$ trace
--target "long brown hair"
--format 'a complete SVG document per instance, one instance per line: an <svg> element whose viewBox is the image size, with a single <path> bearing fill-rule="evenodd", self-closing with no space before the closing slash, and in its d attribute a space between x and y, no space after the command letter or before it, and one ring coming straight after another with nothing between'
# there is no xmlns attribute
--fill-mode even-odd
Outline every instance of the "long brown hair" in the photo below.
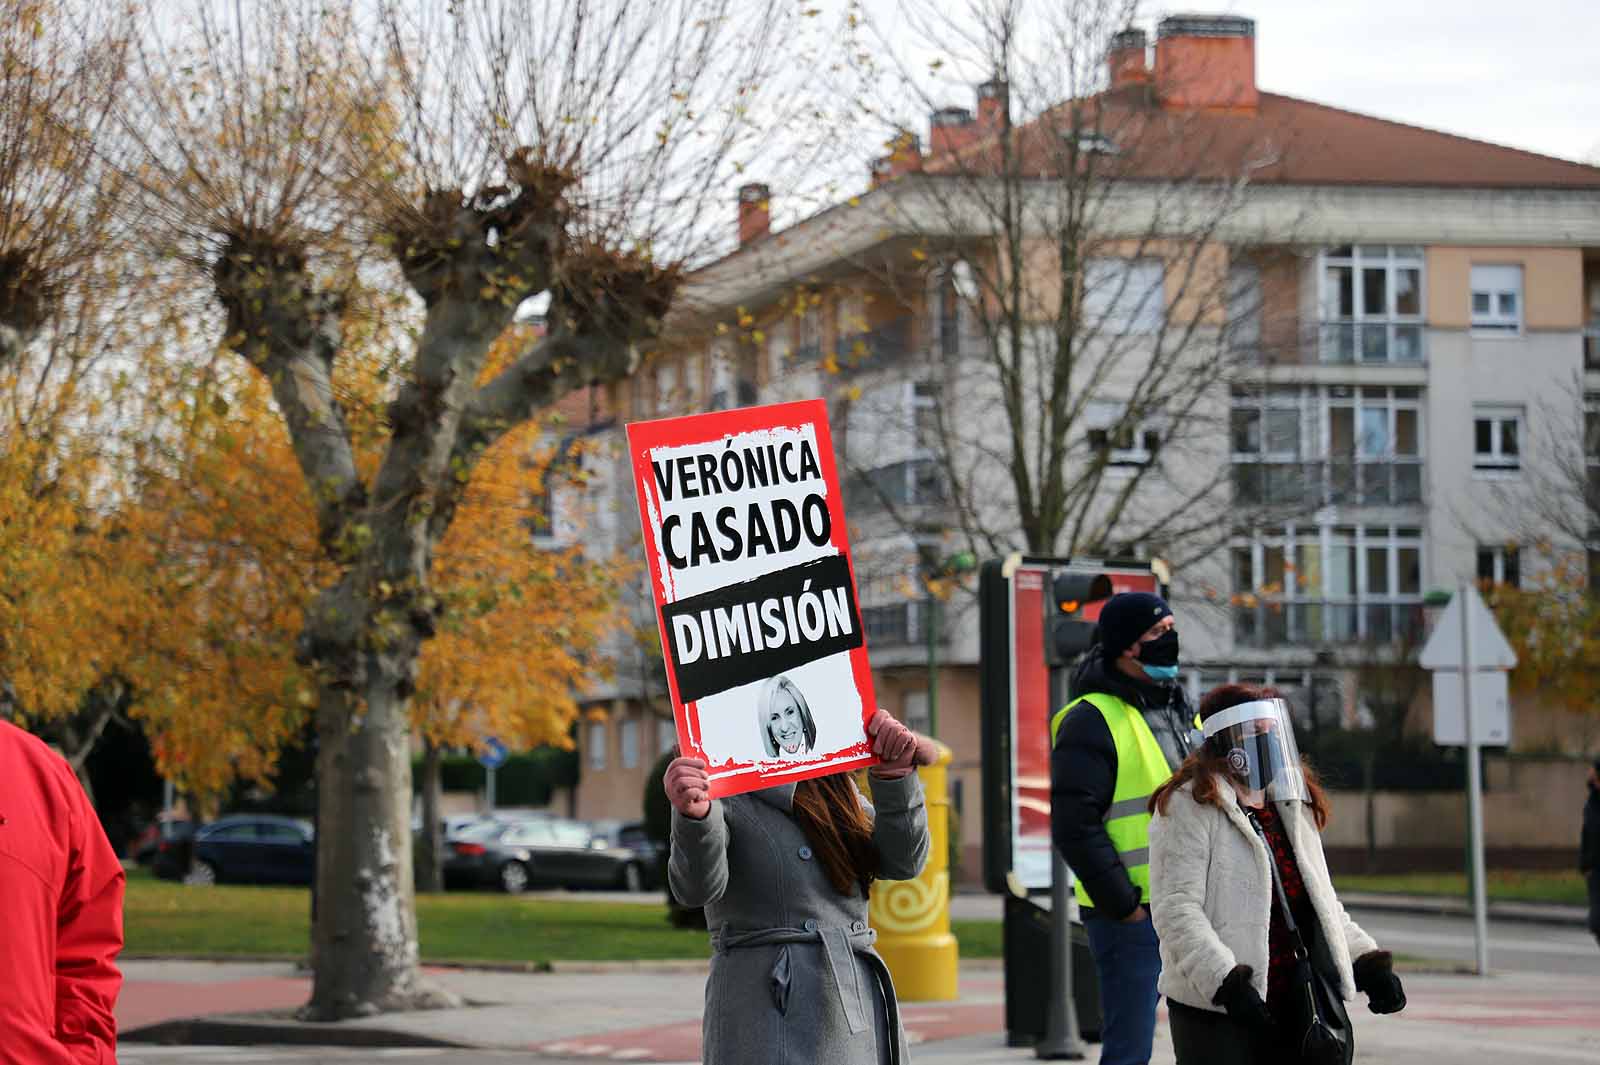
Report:
<svg viewBox="0 0 1600 1065"><path fill-rule="evenodd" d="M1193 781L1192 797L1198 803L1222 806L1223 801L1219 794L1219 781L1225 780L1228 774L1225 758L1211 751L1207 745L1203 744L1189 755L1169 779L1152 794L1148 810L1165 814L1170 795L1187 782ZM1284 698L1275 688L1240 684L1223 684L1212 690L1201 701L1199 712L1202 721L1217 712L1253 701ZM1319 830L1325 827L1330 815L1330 805L1316 772L1302 758L1301 767L1310 801L1312 815Z"/></svg>
<svg viewBox="0 0 1600 1065"><path fill-rule="evenodd" d="M792 807L793 817L802 829L831 883L841 895L852 895L858 885L866 896L880 868L880 854L872 836L872 824L861 802L857 787L849 773L839 773L800 781L796 786Z"/></svg>

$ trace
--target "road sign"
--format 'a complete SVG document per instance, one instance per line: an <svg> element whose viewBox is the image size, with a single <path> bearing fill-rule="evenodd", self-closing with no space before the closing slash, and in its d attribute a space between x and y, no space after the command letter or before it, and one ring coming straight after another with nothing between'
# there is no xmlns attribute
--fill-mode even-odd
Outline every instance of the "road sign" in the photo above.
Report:
<svg viewBox="0 0 1600 1065"><path fill-rule="evenodd" d="M1466 623L1469 628L1474 670L1507 670L1516 667L1517 656L1475 586L1466 583L1461 592L1453 596L1419 657L1419 665L1428 670L1459 670L1463 668L1462 612L1466 611Z"/></svg>
<svg viewBox="0 0 1600 1065"><path fill-rule="evenodd" d="M509 755L508 748L496 738L491 737L484 740L477 756L478 762L486 768L492 770L501 767L506 761Z"/></svg>
<svg viewBox="0 0 1600 1065"><path fill-rule="evenodd" d="M1510 721L1507 674L1504 670L1478 671L1471 673L1472 732L1474 744L1506 747L1510 742ZM1439 746L1466 746L1466 725L1463 711L1462 670L1439 670L1432 673L1434 742Z"/></svg>
<svg viewBox="0 0 1600 1065"><path fill-rule="evenodd" d="M1457 743L1466 749L1468 776L1469 857L1476 946L1476 968L1479 975L1488 975L1488 938L1482 809L1481 745L1506 743L1510 735L1506 672L1517 664L1517 656L1473 584L1463 579L1419 657L1419 664L1433 672L1435 738L1440 744Z"/></svg>

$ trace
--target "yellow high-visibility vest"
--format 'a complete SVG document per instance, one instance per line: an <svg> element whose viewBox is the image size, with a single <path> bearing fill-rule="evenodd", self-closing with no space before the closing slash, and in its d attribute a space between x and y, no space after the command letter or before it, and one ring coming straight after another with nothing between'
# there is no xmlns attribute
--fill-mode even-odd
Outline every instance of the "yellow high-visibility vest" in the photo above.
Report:
<svg viewBox="0 0 1600 1065"><path fill-rule="evenodd" d="M1052 750L1062 722L1073 709L1086 702L1102 715L1111 733L1117 756L1117 774L1112 801L1104 817L1105 828L1133 884L1139 889L1142 901L1149 901L1150 889L1149 856L1150 795L1172 775L1167 759L1142 713L1133 705L1108 693L1089 693L1070 702L1052 717L1050 729ZM1074 877L1074 892L1081 906L1094 907L1081 879Z"/></svg>

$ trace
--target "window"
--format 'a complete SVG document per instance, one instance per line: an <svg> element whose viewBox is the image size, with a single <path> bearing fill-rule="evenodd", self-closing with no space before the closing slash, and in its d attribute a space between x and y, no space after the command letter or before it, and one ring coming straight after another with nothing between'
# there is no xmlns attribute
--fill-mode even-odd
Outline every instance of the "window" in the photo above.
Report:
<svg viewBox="0 0 1600 1065"><path fill-rule="evenodd" d="M798 340L792 355L792 361L796 363L807 363L819 361L823 353L824 339L824 318L822 298L817 296L804 297L807 301L807 308L800 316L798 322Z"/></svg>
<svg viewBox="0 0 1600 1065"><path fill-rule="evenodd" d="M1320 258L1321 353L1323 362L1417 362L1423 358L1423 249L1412 246L1345 246L1327 249Z"/></svg>
<svg viewBox="0 0 1600 1065"><path fill-rule="evenodd" d="M1422 554L1420 529L1406 526L1338 524L1291 524L1237 533L1231 545L1235 639L1239 644L1260 647L1348 642L1359 640L1385 642L1419 631L1422 621Z"/></svg>
<svg viewBox="0 0 1600 1065"><path fill-rule="evenodd" d="M672 413L678 399L679 377L677 363L668 361L657 364L654 373L656 415L660 416Z"/></svg>
<svg viewBox="0 0 1600 1065"><path fill-rule="evenodd" d="M907 727L919 733L926 734L931 730L928 691L907 692L904 698L904 714L903 721Z"/></svg>
<svg viewBox="0 0 1600 1065"><path fill-rule="evenodd" d="M656 752L658 756L662 755L673 749L677 742L676 724L673 717L656 717Z"/></svg>
<svg viewBox="0 0 1600 1065"><path fill-rule="evenodd" d="M945 480L939 461L939 407L941 392L938 382L896 382L863 392L851 405L847 423L847 456L853 472L846 486L846 503L853 507L879 508L889 505L930 505L946 501Z"/></svg>
<svg viewBox="0 0 1600 1065"><path fill-rule="evenodd" d="M1514 473L1520 470L1523 438L1523 414L1521 408L1479 406L1474 409L1474 470L1487 473Z"/></svg>
<svg viewBox="0 0 1600 1065"><path fill-rule="evenodd" d="M712 364L711 394L709 398L708 409L714 411L728 409L735 404L735 371L726 351L719 349L713 353Z"/></svg>
<svg viewBox="0 0 1600 1065"><path fill-rule="evenodd" d="M1087 439L1090 449L1096 454L1106 453L1108 465L1115 467L1145 466L1152 462L1160 446L1161 431L1155 418L1131 419L1126 416L1124 404L1097 401L1090 403L1085 412L1085 418L1090 427L1087 432Z"/></svg>
<svg viewBox="0 0 1600 1065"><path fill-rule="evenodd" d="M1514 587L1520 587L1520 564L1518 548L1513 545L1495 545L1491 546L1480 546L1477 551L1477 576L1480 582L1491 584L1502 584Z"/></svg>
<svg viewBox="0 0 1600 1065"><path fill-rule="evenodd" d="M1159 332L1165 314L1164 265L1160 259L1090 258L1083 269L1083 313L1089 328L1105 335Z"/></svg>
<svg viewBox="0 0 1600 1065"><path fill-rule="evenodd" d="M619 723L619 760L621 768L628 769L637 768L640 760L639 723L637 719L627 718Z"/></svg>
<svg viewBox="0 0 1600 1065"><path fill-rule="evenodd" d="M1261 276L1259 267L1250 263L1235 263L1230 265L1226 285L1227 342L1229 350L1250 361L1261 360L1262 300Z"/></svg>
<svg viewBox="0 0 1600 1065"><path fill-rule="evenodd" d="M607 766L607 749L609 741L609 730L605 721L591 721L588 725L586 747L588 768L595 770L605 770Z"/></svg>
<svg viewBox="0 0 1600 1065"><path fill-rule="evenodd" d="M1421 503L1423 479L1421 391L1413 387L1310 385L1261 388L1235 387L1231 400L1230 439L1236 500L1257 505L1380 505Z"/></svg>
<svg viewBox="0 0 1600 1065"><path fill-rule="evenodd" d="M1522 331L1522 314L1523 267L1519 265L1473 265L1471 269L1471 323L1473 332L1492 335L1516 335Z"/></svg>

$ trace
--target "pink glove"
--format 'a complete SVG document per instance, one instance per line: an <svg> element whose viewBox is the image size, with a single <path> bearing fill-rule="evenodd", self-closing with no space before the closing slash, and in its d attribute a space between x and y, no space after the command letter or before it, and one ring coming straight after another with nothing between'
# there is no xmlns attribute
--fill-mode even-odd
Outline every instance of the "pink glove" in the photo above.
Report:
<svg viewBox="0 0 1600 1065"><path fill-rule="evenodd" d="M866 732L872 742L872 750L880 758L880 764L870 769L871 775L881 779L898 779L913 771L916 766L934 764L937 757L937 748L932 740L918 735L881 708L867 721Z"/></svg>
<svg viewBox="0 0 1600 1065"><path fill-rule="evenodd" d="M663 786L670 803L681 815L694 820L705 819L710 809L708 765L701 759L687 757L677 757L670 763L664 776Z"/></svg>

